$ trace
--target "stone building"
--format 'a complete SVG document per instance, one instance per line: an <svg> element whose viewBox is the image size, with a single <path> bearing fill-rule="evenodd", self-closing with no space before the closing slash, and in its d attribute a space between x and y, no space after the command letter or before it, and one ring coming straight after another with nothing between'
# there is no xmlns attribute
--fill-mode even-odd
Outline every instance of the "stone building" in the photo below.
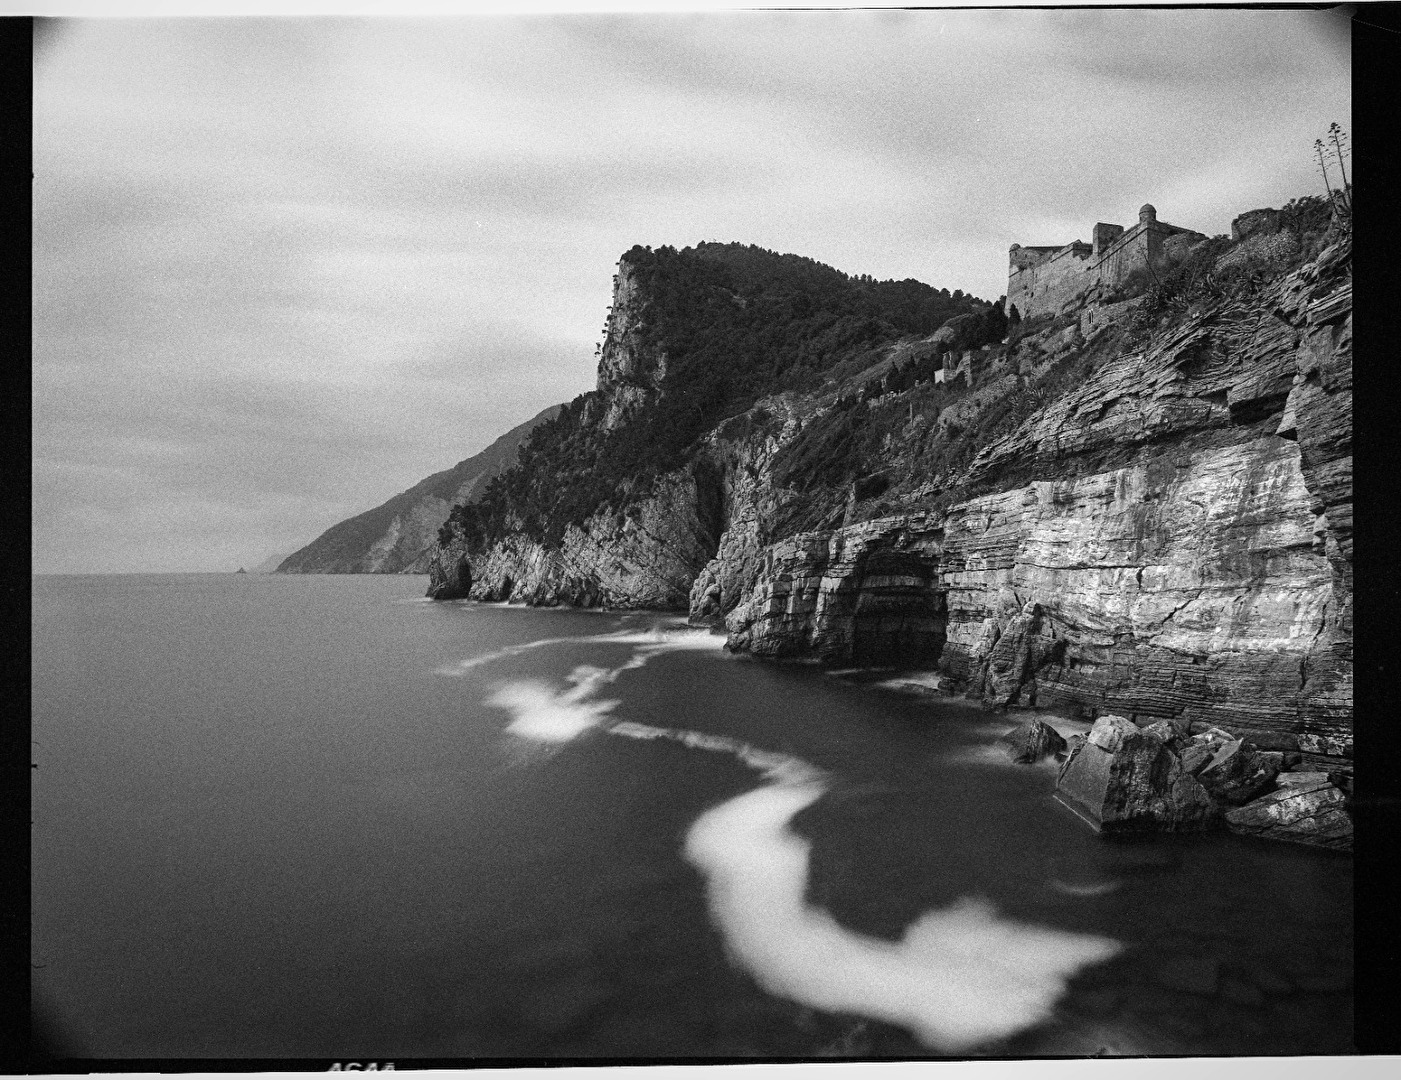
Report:
<svg viewBox="0 0 1401 1080"><path fill-rule="evenodd" d="M1044 313L1054 315L1083 299L1095 286L1114 287L1123 282L1134 270L1146 265L1156 269L1180 260L1191 245L1206 239L1205 235L1157 220L1155 207L1145 204L1139 211L1139 223L1127 229L1116 224L1096 223L1090 245L1078 240L1063 246L1012 246L1009 253L1009 280L1006 303L1007 316L1025 318Z"/></svg>
<svg viewBox="0 0 1401 1080"><path fill-rule="evenodd" d="M984 345L977 349L951 351L943 354L943 366L934 372L934 383L952 385L961 377L966 387L972 388L974 380L974 369L983 370L989 365L997 361L1005 355L1005 346L999 345Z"/></svg>

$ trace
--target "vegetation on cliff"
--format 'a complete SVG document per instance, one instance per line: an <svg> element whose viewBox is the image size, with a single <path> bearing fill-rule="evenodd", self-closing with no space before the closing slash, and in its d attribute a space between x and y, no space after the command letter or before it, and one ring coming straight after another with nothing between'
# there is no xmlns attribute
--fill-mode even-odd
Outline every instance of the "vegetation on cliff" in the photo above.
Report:
<svg viewBox="0 0 1401 1080"><path fill-rule="evenodd" d="M1021 320L1007 327L1004 347L974 366L968 384L931 384L921 366L938 361L912 361L905 369L893 364L885 377L844 385L829 406L780 449L772 463L773 480L792 495L775 521L774 538L910 510L937 510L1002 486L1015 478L1044 478L1033 461L999 462L997 474L974 466L980 454L1049 406L1083 387L1103 365L1128 352L1143 351L1190 319L1215 311L1228 320L1258 316L1258 303L1276 283L1315 257L1349 228L1324 198L1306 195L1268 214L1268 224L1237 238L1221 235L1198 243L1178 265L1156 271L1144 268L1108 301L1125 309L1097 325L1082 325L1082 309ZM1236 424L1266 420L1235 411Z"/></svg>
<svg viewBox="0 0 1401 1080"><path fill-rule="evenodd" d="M440 537L444 544L459 535L473 547L515 532L550 547L558 546L566 529L605 505L624 510L650 489L655 478L686 463L690 446L720 422L750 408L760 397L788 390L813 391L838 368L865 368L879 359L881 348L902 338L929 335L956 316L971 316L961 334L970 346L999 338L1005 327L995 304L911 280L879 282L867 276L853 277L808 258L771 252L751 245L707 243L688 249L633 247L623 257L643 301L640 346L666 355L666 372L654 401L636 416L610 429L597 423L597 392L576 397L553 421L540 426L522 448L517 466L496 478L478 502L455 508Z"/></svg>

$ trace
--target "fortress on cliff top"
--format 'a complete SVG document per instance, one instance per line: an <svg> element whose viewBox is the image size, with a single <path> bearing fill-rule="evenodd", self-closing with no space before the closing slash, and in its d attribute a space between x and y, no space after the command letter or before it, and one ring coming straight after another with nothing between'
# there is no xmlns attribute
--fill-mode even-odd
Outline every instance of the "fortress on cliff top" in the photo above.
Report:
<svg viewBox="0 0 1401 1080"><path fill-rule="evenodd" d="M1146 266L1156 270L1182 259L1189 247L1207 238L1204 234L1158 221L1153 205L1144 205L1139 212L1139 222L1130 228L1101 222L1094 225L1091 245L1078 240L1063 246L1024 246L1012 244L1009 254L1009 279L1006 297L1007 316L1025 318L1041 314L1058 315L1067 305L1079 301L1097 285L1107 291L1122 283L1134 270Z"/></svg>

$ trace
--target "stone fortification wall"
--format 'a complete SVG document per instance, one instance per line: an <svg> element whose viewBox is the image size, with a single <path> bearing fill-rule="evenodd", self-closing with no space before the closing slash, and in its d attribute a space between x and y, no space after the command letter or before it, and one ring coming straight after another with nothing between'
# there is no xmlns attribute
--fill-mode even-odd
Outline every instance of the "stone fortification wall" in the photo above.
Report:
<svg viewBox="0 0 1401 1080"><path fill-rule="evenodd" d="M1018 270L1033 267L1044 263L1061 248L1057 246L1024 247L1019 245L1013 245L1009 255L1010 268L1013 274Z"/></svg>
<svg viewBox="0 0 1401 1080"><path fill-rule="evenodd" d="M1077 240L1038 262L1016 270L1010 275L1007 295L1008 313L1014 305L1023 317L1043 311L1054 311L1084 292L1087 268L1091 265L1092 247Z"/></svg>
<svg viewBox="0 0 1401 1080"><path fill-rule="evenodd" d="M1154 253L1151 248L1153 233L1143 222L1125 231L1103 251L1093 268L1094 274L1092 283L1117 284L1127 278L1133 270L1145 265L1146 258L1152 258Z"/></svg>
<svg viewBox="0 0 1401 1080"><path fill-rule="evenodd" d="M1009 279L1006 311L1010 317L1014 307L1021 318L1044 314L1056 315L1079 300L1095 286L1115 287L1144 266L1160 267L1183 257L1190 244L1206 238L1200 233L1158 221L1153 206L1145 205L1140 211L1140 221L1129 229L1101 222L1094 225L1092 246L1077 240L1046 255L1047 248L1023 248L1015 244L1009 253Z"/></svg>

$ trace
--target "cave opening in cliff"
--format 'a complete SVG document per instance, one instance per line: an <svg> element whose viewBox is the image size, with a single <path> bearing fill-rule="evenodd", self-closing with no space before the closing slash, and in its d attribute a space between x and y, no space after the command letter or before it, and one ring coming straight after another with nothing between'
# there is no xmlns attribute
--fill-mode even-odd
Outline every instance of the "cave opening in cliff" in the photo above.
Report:
<svg viewBox="0 0 1401 1080"><path fill-rule="evenodd" d="M861 664L915 668L935 668L946 640L946 611L944 594L937 588L937 563L934 556L920 552L879 551L868 554L863 561L852 622L852 661Z"/></svg>

